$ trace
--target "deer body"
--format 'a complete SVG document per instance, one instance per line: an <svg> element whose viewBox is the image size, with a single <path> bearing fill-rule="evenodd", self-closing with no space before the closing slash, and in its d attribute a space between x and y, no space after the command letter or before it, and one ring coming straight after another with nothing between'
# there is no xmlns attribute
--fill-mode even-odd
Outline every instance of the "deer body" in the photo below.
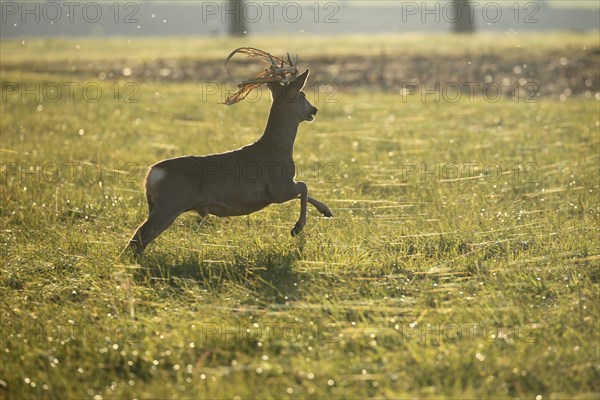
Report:
<svg viewBox="0 0 600 400"><path fill-rule="evenodd" d="M234 151L204 156L186 156L160 161L151 167L146 178L146 193L149 209L149 216L133 235L128 247L138 256L142 254L146 246L168 228L181 213L194 210L203 218L210 214L221 217L247 215L274 203L282 203L297 198L301 200L300 217L291 231L292 237L301 232L306 222L306 204L311 202L325 217L332 217L332 213L326 205L309 196L306 183L294 181L295 169L293 161L293 148L299 124L303 121L312 121L317 111L306 99L302 89L308 75L308 70L287 85L269 84L273 99L266 128L261 138L255 142Z"/></svg>
<svg viewBox="0 0 600 400"><path fill-rule="evenodd" d="M291 163L275 156L265 160L265 155L271 155L268 148L259 141L239 149L229 152L204 156L187 156L164 160L152 166L146 180L146 190L153 202L158 201L162 195L171 199L173 193L179 193L186 204L186 210L195 210L203 217L209 214L221 217L244 215L257 211L273 203L282 202L281 198L289 192L289 185L295 182L282 179L284 173L281 166ZM269 171L263 172L265 166L269 166ZM256 160L261 160L259 164Z"/></svg>

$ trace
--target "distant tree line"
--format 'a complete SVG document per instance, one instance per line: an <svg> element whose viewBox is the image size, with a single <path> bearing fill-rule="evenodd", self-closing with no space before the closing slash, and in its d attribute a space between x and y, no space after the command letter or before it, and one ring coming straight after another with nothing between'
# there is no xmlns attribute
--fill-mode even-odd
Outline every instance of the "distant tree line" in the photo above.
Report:
<svg viewBox="0 0 600 400"><path fill-rule="evenodd" d="M451 0L453 4L452 10L454 11L453 20L453 31L456 33L472 33L475 31L474 16L471 15L470 0ZM229 33L232 36L241 36L245 35L247 31L246 22L241 11L243 8L243 0L228 0L229 10L240 10L235 13L235 18L230 18Z"/></svg>

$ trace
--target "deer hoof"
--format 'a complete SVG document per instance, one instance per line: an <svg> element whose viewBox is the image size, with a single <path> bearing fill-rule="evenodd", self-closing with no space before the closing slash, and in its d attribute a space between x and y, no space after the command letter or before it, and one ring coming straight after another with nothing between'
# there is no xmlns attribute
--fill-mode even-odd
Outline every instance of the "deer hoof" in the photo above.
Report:
<svg viewBox="0 0 600 400"><path fill-rule="evenodd" d="M303 227L298 224L297 224L292 228L291 232L291 236L294 237L300 233L302 231Z"/></svg>
<svg viewBox="0 0 600 400"><path fill-rule="evenodd" d="M324 217L331 218L333 217L333 215L330 209L328 208L327 208L321 212Z"/></svg>

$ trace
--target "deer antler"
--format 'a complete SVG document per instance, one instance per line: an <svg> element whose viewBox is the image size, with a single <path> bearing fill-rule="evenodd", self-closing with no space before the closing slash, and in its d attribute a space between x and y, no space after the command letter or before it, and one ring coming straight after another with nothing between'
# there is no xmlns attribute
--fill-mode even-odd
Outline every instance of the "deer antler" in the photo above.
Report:
<svg viewBox="0 0 600 400"><path fill-rule="evenodd" d="M230 53L225 62L225 66L230 77L231 75L227 63L235 54L239 53L244 54L252 58L255 58L270 66L252 78L243 81L237 85L239 90L233 94L229 95L223 104L232 105L242 100L253 90L265 83L278 83L285 84L294 80L298 73L297 63L298 56L295 63L287 53L287 61L282 58L276 57L262 50L250 47L241 47ZM279 61L280 65L276 65Z"/></svg>

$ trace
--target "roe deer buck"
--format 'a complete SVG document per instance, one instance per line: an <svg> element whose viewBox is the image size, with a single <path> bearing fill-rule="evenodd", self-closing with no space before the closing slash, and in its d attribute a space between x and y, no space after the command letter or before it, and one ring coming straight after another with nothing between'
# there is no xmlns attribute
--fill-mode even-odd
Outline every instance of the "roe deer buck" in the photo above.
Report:
<svg viewBox="0 0 600 400"><path fill-rule="evenodd" d="M256 142L230 152L203 156L187 156L163 160L150 167L145 183L149 212L148 218L135 232L128 245L137 257L141 256L146 246L168 228L181 213L194 210L203 218L210 214L221 217L247 215L274 203L281 203L300 198L300 216L291 232L292 236L299 235L306 223L307 202L315 206L320 213L327 217L333 217L329 207L308 195L307 185L303 182L294 182L295 169L293 159L293 148L299 124L304 121L312 121L318 110L308 102L302 90L309 74L308 69L298 76L298 68L288 55L288 67L284 67L284 60L277 58L281 63L281 67L276 65L271 55L261 52L269 56L271 66L253 79L242 82L240 91L227 99L226 104L232 104L244 98L250 90L266 82L272 95L272 103L266 127L263 134ZM239 172L244 170L252 177L241 177ZM237 51L259 49L243 48L233 52L228 59Z"/></svg>

